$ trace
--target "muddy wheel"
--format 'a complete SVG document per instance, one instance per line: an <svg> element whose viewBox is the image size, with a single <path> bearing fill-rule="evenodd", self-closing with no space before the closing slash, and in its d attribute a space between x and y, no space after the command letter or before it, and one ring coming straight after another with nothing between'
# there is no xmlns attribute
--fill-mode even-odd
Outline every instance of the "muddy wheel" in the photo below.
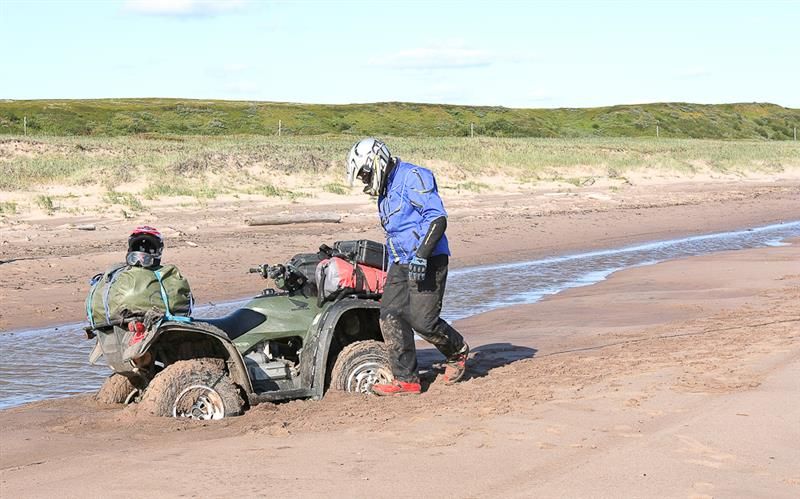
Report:
<svg viewBox="0 0 800 499"><path fill-rule="evenodd" d="M224 360L207 358L176 362L168 366L153 379L145 391L139 406L139 411L157 416L180 417L203 420L215 420L242 414L244 404L238 389L224 370Z"/></svg>
<svg viewBox="0 0 800 499"><path fill-rule="evenodd" d="M130 404L140 394L145 384L137 379L132 379L117 373L112 373L105 381L95 396L95 399L98 403L111 405L114 404Z"/></svg>
<svg viewBox="0 0 800 499"><path fill-rule="evenodd" d="M331 372L330 388L336 390L357 393L370 393L371 386L376 383L387 383L393 379L389 362L388 350L383 342L369 340L356 342L346 346L339 354Z"/></svg>

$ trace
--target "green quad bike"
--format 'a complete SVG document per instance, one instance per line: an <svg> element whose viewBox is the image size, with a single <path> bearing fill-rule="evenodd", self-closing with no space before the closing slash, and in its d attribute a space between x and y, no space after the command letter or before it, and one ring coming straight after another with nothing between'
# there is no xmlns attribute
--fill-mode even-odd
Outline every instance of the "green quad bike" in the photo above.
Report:
<svg viewBox="0 0 800 499"><path fill-rule="evenodd" d="M259 403L301 398L321 399L327 389L368 394L373 383L384 383L392 380L387 351L379 327L379 295L349 294L332 301L323 301L317 295L314 271L321 257L315 254L298 254L285 265L262 265L249 271L274 280L279 290L266 289L243 307L222 318L213 319L139 316L85 329L88 337L98 339L89 359L93 365L102 355L113 371L97 394L97 400L104 403L137 403L140 409L152 415L204 419L218 419L242 414L244 410Z"/></svg>

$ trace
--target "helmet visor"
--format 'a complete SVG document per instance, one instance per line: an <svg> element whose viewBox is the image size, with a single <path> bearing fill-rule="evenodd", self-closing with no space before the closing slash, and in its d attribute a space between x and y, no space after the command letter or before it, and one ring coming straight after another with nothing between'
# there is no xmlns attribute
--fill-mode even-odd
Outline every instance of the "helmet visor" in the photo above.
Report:
<svg viewBox="0 0 800 499"><path fill-rule="evenodd" d="M136 251L132 251L127 254L126 259L126 263L130 266L152 267L155 262L155 255L146 252Z"/></svg>

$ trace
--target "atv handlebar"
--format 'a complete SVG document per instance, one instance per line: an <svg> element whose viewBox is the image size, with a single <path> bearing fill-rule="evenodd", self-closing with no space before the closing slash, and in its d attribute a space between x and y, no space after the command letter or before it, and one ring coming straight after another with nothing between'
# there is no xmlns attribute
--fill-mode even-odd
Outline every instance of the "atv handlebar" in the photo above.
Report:
<svg viewBox="0 0 800 499"><path fill-rule="evenodd" d="M256 267L250 268L248 273L256 273L265 279L272 279L277 287L290 292L302 288L308 280L306 276L300 272L291 264L279 264L275 265L263 264Z"/></svg>
<svg viewBox="0 0 800 499"><path fill-rule="evenodd" d="M286 266L280 264L276 265L263 264L256 267L249 269L249 273L255 273L259 274L266 279L270 278L274 280L280 278L284 276L287 270Z"/></svg>
<svg viewBox="0 0 800 499"><path fill-rule="evenodd" d="M269 274L271 268L269 264L263 264L256 267L252 268L249 269L249 273L253 273L260 274L262 278L267 278Z"/></svg>

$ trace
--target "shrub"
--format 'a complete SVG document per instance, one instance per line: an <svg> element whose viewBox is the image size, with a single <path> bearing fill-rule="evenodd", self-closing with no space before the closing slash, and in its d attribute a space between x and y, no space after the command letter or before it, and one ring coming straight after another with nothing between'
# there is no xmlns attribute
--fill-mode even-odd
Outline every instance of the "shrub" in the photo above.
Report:
<svg viewBox="0 0 800 499"><path fill-rule="evenodd" d="M17 204L14 202L0 202L0 214L8 214L12 215L17 213Z"/></svg>
<svg viewBox="0 0 800 499"><path fill-rule="evenodd" d="M323 191L339 195L345 195L349 194L349 190L346 186L336 183L330 183L323 186Z"/></svg>
<svg viewBox="0 0 800 499"><path fill-rule="evenodd" d="M46 195L38 195L35 199L35 203L49 215L53 214L55 210L55 206L51 197Z"/></svg>

